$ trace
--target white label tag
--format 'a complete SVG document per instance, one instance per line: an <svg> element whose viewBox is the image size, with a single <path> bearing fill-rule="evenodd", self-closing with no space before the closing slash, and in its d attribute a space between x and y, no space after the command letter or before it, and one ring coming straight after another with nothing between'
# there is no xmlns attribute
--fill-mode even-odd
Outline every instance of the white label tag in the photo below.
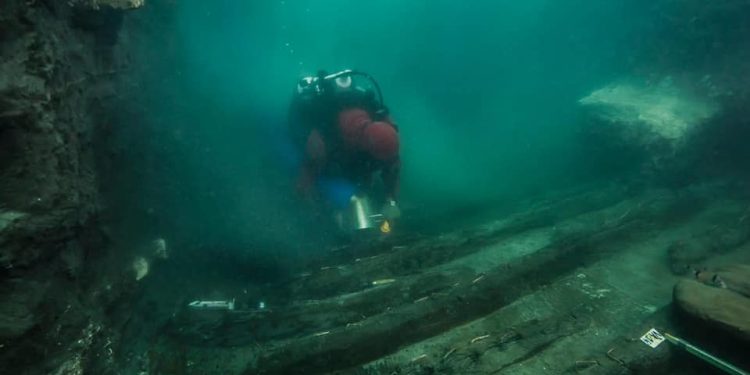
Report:
<svg viewBox="0 0 750 375"><path fill-rule="evenodd" d="M654 328L650 330L640 338L642 342L651 347L654 348L658 347L661 343L665 341L665 337Z"/></svg>

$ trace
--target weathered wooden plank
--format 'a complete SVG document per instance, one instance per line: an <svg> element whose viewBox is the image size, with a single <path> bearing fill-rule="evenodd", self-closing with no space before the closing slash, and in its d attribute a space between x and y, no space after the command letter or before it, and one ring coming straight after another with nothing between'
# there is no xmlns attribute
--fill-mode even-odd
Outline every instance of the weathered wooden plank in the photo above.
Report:
<svg viewBox="0 0 750 375"><path fill-rule="evenodd" d="M550 246L542 250L497 267L486 274L479 284L468 280L457 280L459 284L444 294L437 294L419 304L404 305L365 320L355 327L342 327L330 330L325 335L314 335L281 343L260 360L256 368L248 369L248 373L288 373L294 371L302 373L319 373L349 367L359 363L364 363L392 352L400 346L421 340L458 325L485 315L511 302L532 290L551 282L575 268L595 261L606 255L607 242L624 240L657 223L666 223L683 219L691 212L690 199L676 199L670 196L631 203L625 213L613 218L604 218L597 224L593 224L598 218L594 215L591 222L578 226L572 225Z"/></svg>

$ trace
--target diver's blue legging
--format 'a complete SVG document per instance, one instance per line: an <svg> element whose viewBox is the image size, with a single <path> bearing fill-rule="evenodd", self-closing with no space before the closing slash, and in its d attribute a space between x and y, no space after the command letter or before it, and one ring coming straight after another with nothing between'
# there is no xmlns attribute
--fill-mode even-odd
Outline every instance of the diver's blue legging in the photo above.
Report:
<svg viewBox="0 0 750 375"><path fill-rule="evenodd" d="M346 179L338 177L334 178L330 177L321 177L317 184L323 198L326 203L335 209L343 209L347 208L351 197L356 191L356 187L354 183Z"/></svg>

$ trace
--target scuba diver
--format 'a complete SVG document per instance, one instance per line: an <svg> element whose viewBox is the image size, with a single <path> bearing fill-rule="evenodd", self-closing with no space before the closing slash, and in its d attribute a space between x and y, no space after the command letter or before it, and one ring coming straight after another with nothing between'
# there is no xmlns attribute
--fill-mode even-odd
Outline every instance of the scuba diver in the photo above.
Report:
<svg viewBox="0 0 750 375"><path fill-rule="evenodd" d="M296 148L304 153L297 182L297 190L306 200L331 213L339 229L363 230L378 227L382 233L389 233L395 220L400 217L400 211L397 203L400 173L399 136L396 128L383 101L379 86L371 76L361 72L347 70L332 74L321 71L315 76L305 77L299 80L291 103L289 115L289 130ZM383 208L379 214L373 212L370 207L371 197L378 195L374 178L378 173L382 182L380 198Z"/></svg>

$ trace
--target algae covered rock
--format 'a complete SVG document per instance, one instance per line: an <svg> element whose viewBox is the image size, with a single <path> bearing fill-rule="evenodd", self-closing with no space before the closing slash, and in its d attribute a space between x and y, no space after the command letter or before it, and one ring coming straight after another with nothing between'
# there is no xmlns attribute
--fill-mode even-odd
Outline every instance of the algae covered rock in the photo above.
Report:
<svg viewBox="0 0 750 375"><path fill-rule="evenodd" d="M668 76L657 83L642 83L632 79L615 82L595 90L578 101L582 109L584 119L580 133L592 152L601 154L598 162L606 164L601 168L631 168L661 179L671 179L676 184L688 177L696 157L704 151L698 140L709 130L720 109L714 98L705 95L701 89L690 83L675 84Z"/></svg>
<svg viewBox="0 0 750 375"><path fill-rule="evenodd" d="M613 131L634 142L646 145L657 142L673 147L678 147L684 144L687 138L700 126L717 113L718 107L707 99L694 95L672 83L668 78L656 85L645 85L625 82L611 84L595 91L579 100L580 104L590 109L593 116L608 123L616 125Z"/></svg>

